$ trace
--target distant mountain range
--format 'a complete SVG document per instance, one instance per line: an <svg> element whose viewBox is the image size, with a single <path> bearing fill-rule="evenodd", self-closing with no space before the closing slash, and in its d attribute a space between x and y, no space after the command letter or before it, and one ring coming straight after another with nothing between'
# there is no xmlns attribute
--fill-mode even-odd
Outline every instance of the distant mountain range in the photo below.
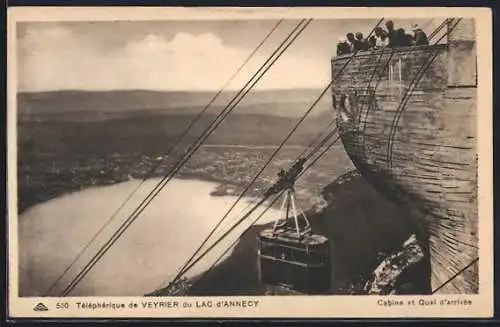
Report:
<svg viewBox="0 0 500 327"><path fill-rule="evenodd" d="M113 152L126 153L153 153L160 152L183 132L195 119L195 115L201 111L215 94L210 92L162 92L140 91L85 92L77 91L61 91L37 93L19 93L18 98L18 134L20 145L35 142L34 152L64 155L72 153L106 155ZM321 93L321 90L294 90L292 91L259 91L250 93L231 114L226 117L206 142L208 144L267 145L279 144ZM307 145L333 118L330 94L325 94L318 105L296 131L288 144ZM217 115L237 92L225 92L218 100L204 115L197 119L190 133L182 141L188 145L217 119Z"/></svg>
<svg viewBox="0 0 500 327"><path fill-rule="evenodd" d="M167 91L126 90L128 91L74 91L24 92L18 93L18 114L22 120L44 116L44 119L68 120L99 120L116 118L139 114L195 114L205 107L214 96L216 92ZM235 113L265 115L289 117L297 117L304 113L320 94L322 90L316 89L298 89L296 90L275 90L253 91L248 93L233 112ZM217 113L236 95L238 91L224 91L210 107L209 112ZM320 101L311 116L315 116L323 114L331 109L331 96L328 92Z"/></svg>

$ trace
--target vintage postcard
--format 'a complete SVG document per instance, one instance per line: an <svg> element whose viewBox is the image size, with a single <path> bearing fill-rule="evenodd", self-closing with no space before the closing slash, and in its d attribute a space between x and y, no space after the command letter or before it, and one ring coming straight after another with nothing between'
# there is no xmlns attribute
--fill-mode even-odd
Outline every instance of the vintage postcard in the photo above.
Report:
<svg viewBox="0 0 500 327"><path fill-rule="evenodd" d="M8 10L8 191L9 317L32 317L173 317L274 317L315 318L410 317L490 317L493 313L492 79L492 15L488 8L131 8L23 7Z"/></svg>

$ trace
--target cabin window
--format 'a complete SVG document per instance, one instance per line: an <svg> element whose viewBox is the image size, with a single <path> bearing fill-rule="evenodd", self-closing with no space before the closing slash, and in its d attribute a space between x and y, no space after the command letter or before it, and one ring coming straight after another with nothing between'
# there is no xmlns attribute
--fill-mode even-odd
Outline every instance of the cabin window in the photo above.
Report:
<svg viewBox="0 0 500 327"><path fill-rule="evenodd" d="M308 262L308 258L307 253L305 250L301 249L297 249L294 254L295 258L295 259L297 262L306 263Z"/></svg>
<svg viewBox="0 0 500 327"><path fill-rule="evenodd" d="M277 258L282 260L293 261L295 260L294 251L292 248L286 247L279 247Z"/></svg>
<svg viewBox="0 0 500 327"><path fill-rule="evenodd" d="M262 255L273 256L275 255L275 245L271 243L263 241L260 241L260 251Z"/></svg>
<svg viewBox="0 0 500 327"><path fill-rule="evenodd" d="M309 255L309 262L314 264L315 263L321 263L325 262L328 258L327 257L327 250L322 248L317 248L319 249L314 249L310 250Z"/></svg>

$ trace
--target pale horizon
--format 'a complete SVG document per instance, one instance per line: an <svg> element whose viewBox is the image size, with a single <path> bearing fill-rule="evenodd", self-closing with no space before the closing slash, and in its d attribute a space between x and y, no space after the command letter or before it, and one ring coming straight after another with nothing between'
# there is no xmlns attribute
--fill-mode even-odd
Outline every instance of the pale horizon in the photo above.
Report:
<svg viewBox="0 0 500 327"><path fill-rule="evenodd" d="M101 90L87 89L52 89L50 90L18 90L17 93L19 94L32 93L43 93L74 92L100 93L111 92L140 92L163 93L172 93L176 92L181 93L215 93L220 90L212 89L195 90L191 89L105 89ZM257 89L253 89L249 92L281 92L304 91L320 91L324 89L324 87L302 87L298 88L277 88ZM237 89L230 89L228 90L224 90L224 92L228 92L232 93L240 91Z"/></svg>
<svg viewBox="0 0 500 327"><path fill-rule="evenodd" d="M228 20L222 21L171 21L149 22L140 21L94 22L40 22L18 23L17 30L18 91L22 93L57 91L95 91L142 90L162 92L169 91L200 91L207 92L220 90L237 69L278 21L274 20ZM312 22L256 85L252 90L323 89L331 80L330 61L335 54L338 38L352 31L361 31L367 34L378 19L323 19ZM262 47L225 89L229 91L240 90L281 42L296 25L299 20L284 20ZM407 27L410 20L394 20L396 25ZM423 26L430 20L415 20ZM440 23L438 19L429 27Z"/></svg>

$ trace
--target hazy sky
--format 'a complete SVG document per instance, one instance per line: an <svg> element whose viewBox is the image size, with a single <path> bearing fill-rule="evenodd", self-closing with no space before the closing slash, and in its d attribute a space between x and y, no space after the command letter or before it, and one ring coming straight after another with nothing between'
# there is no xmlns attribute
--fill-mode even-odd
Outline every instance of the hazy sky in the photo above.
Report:
<svg viewBox="0 0 500 327"><path fill-rule="evenodd" d="M220 20L216 21L177 21L149 22L143 21L32 23L17 23L18 82L20 91L38 91L67 89L98 90L140 89L159 90L218 90L228 79L277 22L273 20ZM378 20L337 19L333 20L315 20L309 26L269 71L256 88L266 89L303 88L322 88L330 81L330 60L335 51L338 38L349 32L362 31L366 36ZM239 89L267 58L299 21L287 20L282 23L256 55L228 88ZM412 21L393 19L396 25L409 30L409 24L414 22L427 27L427 32L440 23L442 19Z"/></svg>

